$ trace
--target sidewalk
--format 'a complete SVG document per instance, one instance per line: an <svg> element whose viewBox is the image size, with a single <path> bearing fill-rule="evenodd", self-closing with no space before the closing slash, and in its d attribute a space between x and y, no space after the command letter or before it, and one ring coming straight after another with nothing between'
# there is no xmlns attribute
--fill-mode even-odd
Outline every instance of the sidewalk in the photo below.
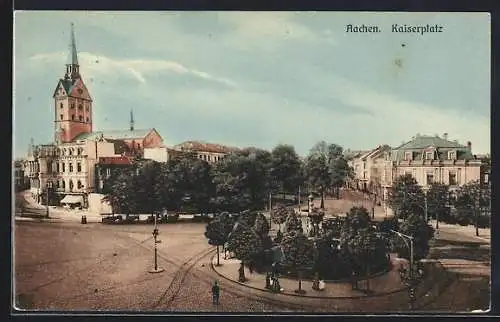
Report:
<svg viewBox="0 0 500 322"><path fill-rule="evenodd" d="M54 219L58 220L69 221L80 222L83 215L87 216L87 223L100 223L102 220L102 216L99 214L93 213L86 210L82 210L68 209L60 207L53 206L49 206L49 215L50 219ZM42 210L46 210L46 206L38 204L32 197L28 190L28 192L24 192L23 196L26 201L30 207ZM23 218L25 221L24 217L15 216L17 221L19 218Z"/></svg>
<svg viewBox="0 0 500 322"><path fill-rule="evenodd" d="M304 295L298 295L293 291L298 289L298 280L281 277L279 281L283 290L281 294L292 296L301 297L332 299L346 299L350 298L354 299L358 298L380 296L403 291L406 289L401 282L398 270L399 265L397 259L392 259L393 267L389 272L372 277L369 282L371 293L369 294L363 292L367 284L366 280L360 280L358 284L361 290L353 290L349 281L327 282L323 291L317 291L312 289L312 280L302 280L302 289L308 292ZM240 260L234 259L224 260L223 256L220 257L220 266L216 266L217 262L216 254L212 259L212 266L215 272L223 278L247 287L270 292L265 287L265 275L255 273L251 274L245 266L245 275L248 280L244 283L238 282L238 270L240 266Z"/></svg>
<svg viewBox="0 0 500 322"><path fill-rule="evenodd" d="M466 226L454 225L439 222L439 231L446 231L452 233L460 234L469 237L491 243L491 228L479 228L479 236L476 236L476 231L475 226L471 225ZM436 220L430 220L429 223L432 227L436 227Z"/></svg>

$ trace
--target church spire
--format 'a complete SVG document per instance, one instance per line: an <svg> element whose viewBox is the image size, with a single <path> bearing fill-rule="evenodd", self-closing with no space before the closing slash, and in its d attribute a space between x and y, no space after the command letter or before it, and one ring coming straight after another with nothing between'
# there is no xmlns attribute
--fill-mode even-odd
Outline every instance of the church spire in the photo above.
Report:
<svg viewBox="0 0 500 322"><path fill-rule="evenodd" d="M77 51L76 46L76 40L74 30L74 23L71 23L70 34L70 38L69 51L68 60L66 66L66 73L65 78L68 79L68 78L75 79L80 77L79 72L79 67Z"/></svg>
<svg viewBox="0 0 500 322"><path fill-rule="evenodd" d="M130 113L130 131L134 131L134 122L133 111L131 108Z"/></svg>

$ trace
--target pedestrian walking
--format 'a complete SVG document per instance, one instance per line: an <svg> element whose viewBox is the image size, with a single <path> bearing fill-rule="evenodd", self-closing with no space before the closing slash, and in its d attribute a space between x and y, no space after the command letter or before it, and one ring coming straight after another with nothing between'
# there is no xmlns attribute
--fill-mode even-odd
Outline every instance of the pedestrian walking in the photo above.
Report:
<svg viewBox="0 0 500 322"><path fill-rule="evenodd" d="M212 287L213 303L214 305L218 305L219 303L220 289L217 279L214 283L214 285Z"/></svg>

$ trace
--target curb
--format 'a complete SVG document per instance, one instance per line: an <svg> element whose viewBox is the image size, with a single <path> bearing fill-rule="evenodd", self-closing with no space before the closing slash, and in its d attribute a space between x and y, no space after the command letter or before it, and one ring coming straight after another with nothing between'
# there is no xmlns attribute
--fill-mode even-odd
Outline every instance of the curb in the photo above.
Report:
<svg viewBox="0 0 500 322"><path fill-rule="evenodd" d="M301 295L289 293L274 293L269 290L262 288L255 287L232 279L224 275L215 269L213 261L216 255L212 255L210 263L211 269L219 276L230 282L234 283L239 284L248 288L249 288L273 294L278 294L286 296L305 298L318 299L362 299L367 298L384 296L393 294L401 292L406 290L410 287L405 287L388 292L378 293L370 295L352 296L321 296Z"/></svg>

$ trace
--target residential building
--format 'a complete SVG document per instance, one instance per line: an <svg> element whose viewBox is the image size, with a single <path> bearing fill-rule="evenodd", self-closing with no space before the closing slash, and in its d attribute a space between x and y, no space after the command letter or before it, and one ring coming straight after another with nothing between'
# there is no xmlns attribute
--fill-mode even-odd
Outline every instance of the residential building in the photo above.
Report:
<svg viewBox="0 0 500 322"><path fill-rule="evenodd" d="M95 181L96 193L105 193L105 185L106 181L118 171L125 169L130 169L134 163L133 159L131 157L123 156L115 156L113 157L103 157L99 158L99 162L95 166Z"/></svg>
<svg viewBox="0 0 500 322"><path fill-rule="evenodd" d="M350 165L353 169L354 173L354 186L356 189L366 191L374 194L380 196L382 195L382 182L386 158L386 153L391 151L391 148L387 145L380 145L369 151L357 153L350 161Z"/></svg>
<svg viewBox="0 0 500 322"><path fill-rule="evenodd" d="M482 161L476 158L472 153L472 145L469 141L465 146L456 141L450 141L446 132L441 138L437 135L433 136L427 136L418 134L409 141L393 149L390 154L386 154L386 165L383 172L383 179L384 194L385 196L397 177L406 174L411 174L422 187L425 191L432 183L437 182L449 185L453 191L457 187L472 181L481 180L484 176L482 169Z"/></svg>
<svg viewBox="0 0 500 322"><path fill-rule="evenodd" d="M143 157L145 159L153 160L155 161L164 163L168 161L169 155L169 150L166 146L162 145L163 146L154 147L150 147L144 148Z"/></svg>
<svg viewBox="0 0 500 322"><path fill-rule="evenodd" d="M174 146L173 145L172 149L179 152L185 152L194 153L198 158L211 163L216 162L221 160L228 154L235 151L239 150L238 148L230 147L218 144L196 141L186 141L182 143Z"/></svg>
<svg viewBox="0 0 500 322"><path fill-rule="evenodd" d="M15 191L20 191L25 189L26 187L26 179L24 171L24 167L23 160L15 160L13 164L13 169L14 187Z"/></svg>

